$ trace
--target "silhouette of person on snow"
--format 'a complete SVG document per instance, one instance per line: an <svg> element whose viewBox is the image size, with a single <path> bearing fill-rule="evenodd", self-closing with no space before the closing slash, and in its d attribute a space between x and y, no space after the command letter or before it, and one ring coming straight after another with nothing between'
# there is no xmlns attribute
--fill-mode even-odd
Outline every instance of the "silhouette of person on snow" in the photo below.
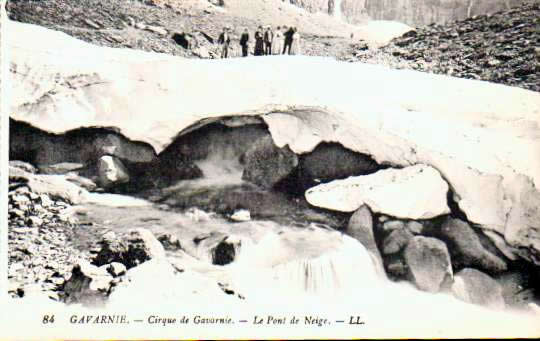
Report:
<svg viewBox="0 0 540 341"><path fill-rule="evenodd" d="M242 50L242 55L243 57L247 57L248 55L249 41L250 37L249 36L248 30L246 27L243 32L240 39L240 43Z"/></svg>
<svg viewBox="0 0 540 341"><path fill-rule="evenodd" d="M218 39L218 43L222 45L222 49L221 58L228 58L228 54L230 45L230 40L229 29L228 27L224 27L223 31L220 35Z"/></svg>
<svg viewBox="0 0 540 341"><path fill-rule="evenodd" d="M254 55L256 56L260 56L264 54L264 45L263 38L264 40L262 26L259 26L256 32L255 33L255 44Z"/></svg>

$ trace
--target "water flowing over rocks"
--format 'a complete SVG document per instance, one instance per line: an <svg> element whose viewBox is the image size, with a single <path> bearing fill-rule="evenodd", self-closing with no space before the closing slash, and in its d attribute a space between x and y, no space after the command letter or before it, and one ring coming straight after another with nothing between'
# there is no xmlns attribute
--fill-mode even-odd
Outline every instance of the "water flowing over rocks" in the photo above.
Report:
<svg viewBox="0 0 540 341"><path fill-rule="evenodd" d="M364 204L368 205L372 211L397 217L413 219L426 219L449 213L450 211L446 203L448 186L436 170L423 164L399 169L386 169L370 175L349 178L344 180L339 180L317 186L306 191L306 199L312 205L340 211L354 211Z"/></svg>

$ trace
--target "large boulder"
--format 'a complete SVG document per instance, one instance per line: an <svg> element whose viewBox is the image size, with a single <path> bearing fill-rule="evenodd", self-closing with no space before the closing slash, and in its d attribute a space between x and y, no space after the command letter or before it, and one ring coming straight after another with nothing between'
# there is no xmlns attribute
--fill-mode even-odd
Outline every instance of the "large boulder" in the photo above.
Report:
<svg viewBox="0 0 540 341"><path fill-rule="evenodd" d="M87 305L103 305L111 291L113 283L113 276L107 271L106 267L98 267L86 261L80 261L73 269L70 277L64 284L63 289L66 303L81 303Z"/></svg>
<svg viewBox="0 0 540 341"><path fill-rule="evenodd" d="M360 242L366 249L370 255L379 274L384 276L385 272L384 271L383 262L375 239L373 227L373 216L368 206L363 205L352 215L347 226L346 233Z"/></svg>
<svg viewBox="0 0 540 341"><path fill-rule="evenodd" d="M117 236L113 231L105 233L99 242L92 260L92 263L99 266L115 262L125 265L127 269L134 267L151 259L163 259L166 257L164 247L149 230L140 228L128 231L127 235L121 236Z"/></svg>
<svg viewBox="0 0 540 341"><path fill-rule="evenodd" d="M55 198L59 198L73 204L78 204L86 201L88 193L85 189L67 180L66 176L60 175L48 175L34 174L27 172L23 169L10 166L9 169L9 177L10 183L24 183L34 194L45 194Z"/></svg>
<svg viewBox="0 0 540 341"><path fill-rule="evenodd" d="M458 219L448 218L441 227L440 232L440 236L448 245L452 259L452 263L456 269L467 267L474 268L494 274L507 270L507 264L505 260L496 253L496 248L492 244L491 248L486 247L487 243L492 243L486 237L476 232L468 223ZM483 243L481 239L484 239Z"/></svg>
<svg viewBox="0 0 540 341"><path fill-rule="evenodd" d="M338 211L349 212L357 209L364 204L368 205L372 211L397 217L413 219L426 219L449 213L450 212L447 202L448 185L443 179L437 170L425 165L416 165L400 169L386 169L370 175L354 177L350 177L344 180L337 180L311 188L305 194L307 201L312 205Z"/></svg>
<svg viewBox="0 0 540 341"><path fill-rule="evenodd" d="M406 264L409 270L409 274L412 281L419 289L430 292L438 292L446 281L452 277L452 271L449 253L445 243L435 238L419 236L417 236L408 242L403 255Z"/></svg>
<svg viewBox="0 0 540 341"><path fill-rule="evenodd" d="M108 155L100 157L97 163L97 184L104 188L114 187L112 186L124 183L129 182L130 177L126 168L118 158Z"/></svg>
<svg viewBox="0 0 540 341"><path fill-rule="evenodd" d="M271 136L265 136L254 143L246 152L243 156L244 166L244 170L242 175L242 179L266 188L271 188L291 173L298 164L298 157L286 146L282 148L276 147L272 140Z"/></svg>
<svg viewBox="0 0 540 341"><path fill-rule="evenodd" d="M505 307L505 302L503 296L503 291L501 286L494 279L480 271L470 268L466 268L454 275L454 282L452 285L452 292L454 296L463 301L474 304L482 305L490 308L501 309Z"/></svg>
<svg viewBox="0 0 540 341"><path fill-rule="evenodd" d="M27 162L16 160L10 160L9 162L9 166L13 168L22 170L28 173L34 174L38 172L38 169L31 164Z"/></svg>

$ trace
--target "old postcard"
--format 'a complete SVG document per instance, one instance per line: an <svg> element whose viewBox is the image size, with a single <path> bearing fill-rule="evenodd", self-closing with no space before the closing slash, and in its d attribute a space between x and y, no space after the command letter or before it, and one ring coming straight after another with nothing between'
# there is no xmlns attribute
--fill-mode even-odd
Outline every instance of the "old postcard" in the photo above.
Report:
<svg viewBox="0 0 540 341"><path fill-rule="evenodd" d="M1 285L0 339L314 339L502 337L540 337L540 61L539 1L504 0L402 1L332 0L325 1L241 0L9 0L1 5L2 210Z"/></svg>

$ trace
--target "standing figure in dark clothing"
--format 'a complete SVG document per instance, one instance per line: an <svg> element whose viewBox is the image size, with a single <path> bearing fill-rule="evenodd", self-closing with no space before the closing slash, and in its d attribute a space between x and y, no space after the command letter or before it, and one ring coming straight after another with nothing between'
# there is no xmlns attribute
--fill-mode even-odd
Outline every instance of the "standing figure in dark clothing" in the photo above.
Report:
<svg viewBox="0 0 540 341"><path fill-rule="evenodd" d="M240 43L242 50L242 55L243 57L247 57L248 56L249 40L249 35L248 30L246 27L243 32L240 39Z"/></svg>
<svg viewBox="0 0 540 341"><path fill-rule="evenodd" d="M220 35L218 41L218 43L222 45L222 49L221 58L228 58L229 47L230 43L230 37L228 31L228 27L224 27L223 31Z"/></svg>
<svg viewBox="0 0 540 341"><path fill-rule="evenodd" d="M265 55L271 55L272 53L272 47L274 35L274 33L269 25L268 27L267 25L264 35L264 49Z"/></svg>
<svg viewBox="0 0 540 341"><path fill-rule="evenodd" d="M293 36L295 32L293 27L292 27L285 31L284 36L284 45L283 54L291 54L291 48L293 41Z"/></svg>
<svg viewBox="0 0 540 341"><path fill-rule="evenodd" d="M255 45L254 54L255 56L259 56L263 55L264 51L263 34L262 26L259 26L256 32L255 33Z"/></svg>

